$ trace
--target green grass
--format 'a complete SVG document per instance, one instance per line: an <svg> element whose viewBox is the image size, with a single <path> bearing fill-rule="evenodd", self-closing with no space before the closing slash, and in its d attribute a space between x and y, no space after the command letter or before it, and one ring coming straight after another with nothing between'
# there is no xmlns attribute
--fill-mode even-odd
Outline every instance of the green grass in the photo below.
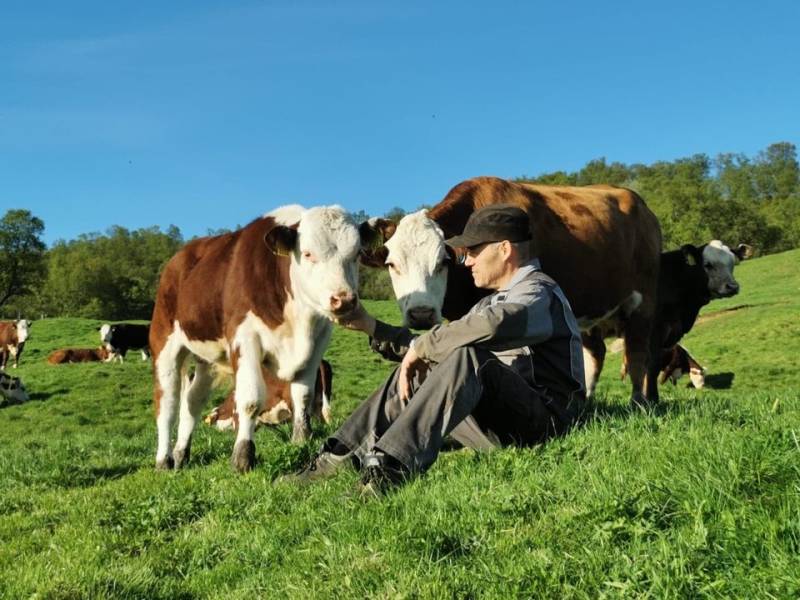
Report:
<svg viewBox="0 0 800 600"><path fill-rule="evenodd" d="M480 454L465 450L445 453L429 473L380 501L361 502L353 491L357 475L346 471L329 482L306 489L273 484L273 478L302 464L331 429L315 424L315 439L300 448L288 444L289 426L257 431L258 465L254 472L239 477L228 466L233 437L202 425L196 432L191 467L176 473L154 472L155 428L152 414L150 365L131 353L126 364L46 365L46 354L61 346L97 346L96 321L77 319L36 321L19 370L33 401L0 409L0 597L17 598L331 598L696 597L787 598L800 596L800 250L742 263L736 271L743 290L739 297L711 303L684 342L720 389L662 386L663 405L650 415L627 408L628 385L618 381L619 355L610 355L595 401L580 428L541 447ZM326 356L334 366L334 425L340 423L389 371L390 364L369 353L365 337L339 329ZM386 302L369 304L378 316L397 322L396 308Z"/></svg>

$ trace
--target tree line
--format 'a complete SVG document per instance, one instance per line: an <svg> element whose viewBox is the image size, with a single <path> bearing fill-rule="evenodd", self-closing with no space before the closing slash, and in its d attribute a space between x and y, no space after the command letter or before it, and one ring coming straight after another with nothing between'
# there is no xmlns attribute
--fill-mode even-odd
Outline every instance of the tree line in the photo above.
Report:
<svg viewBox="0 0 800 600"><path fill-rule="evenodd" d="M521 176L516 181L563 185L586 185L603 183L627 187L638 192L658 217L662 227L665 251L687 243L701 244L717 238L730 245L742 242L752 245L760 255L800 247L800 169L795 145L784 141L770 146L753 157L730 153L711 158L704 154L646 165L592 160L577 172L558 171L533 177ZM163 231L157 226L132 231L116 225L103 234L84 234L73 240L56 242L49 250L41 239L46 224L26 209L11 209L0 219L0 316L11 318L21 315L29 318L65 316L114 320L150 318L161 267L186 241L175 225ZM376 299L391 299L393 295L387 271L361 268L361 296ZM383 217L399 220L406 212L397 206ZM360 222L369 216L364 210L353 215Z"/></svg>

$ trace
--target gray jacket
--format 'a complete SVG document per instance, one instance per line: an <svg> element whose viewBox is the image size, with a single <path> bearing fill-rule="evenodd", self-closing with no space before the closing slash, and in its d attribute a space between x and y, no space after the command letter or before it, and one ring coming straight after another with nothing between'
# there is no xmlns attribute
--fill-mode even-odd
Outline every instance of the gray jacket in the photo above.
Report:
<svg viewBox="0 0 800 600"><path fill-rule="evenodd" d="M459 347L468 346L489 350L547 396L564 400L583 399L585 394L583 356L580 332L570 306L562 291L552 278L542 272L538 260L534 259L519 268L507 286L482 299L462 318L436 327L415 338L408 329L391 326L381 322L377 323L372 347L387 358L400 359L413 339L415 352L427 362L440 362Z"/></svg>

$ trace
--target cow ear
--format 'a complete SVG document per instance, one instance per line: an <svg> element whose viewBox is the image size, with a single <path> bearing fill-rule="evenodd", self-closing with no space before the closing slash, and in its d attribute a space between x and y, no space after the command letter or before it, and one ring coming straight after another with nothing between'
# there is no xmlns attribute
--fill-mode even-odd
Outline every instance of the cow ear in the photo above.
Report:
<svg viewBox="0 0 800 600"><path fill-rule="evenodd" d="M359 262L365 266L377 268L382 268L386 266L385 264L388 257L389 250L385 246L381 246L375 249L363 248L359 255Z"/></svg>
<svg viewBox="0 0 800 600"><path fill-rule="evenodd" d="M294 250L296 246L298 233L296 225L291 226L277 225L264 235L264 240L265 244L270 251L277 256L289 256Z"/></svg>
<svg viewBox="0 0 800 600"><path fill-rule="evenodd" d="M742 243L733 251L734 255L740 260L744 260L752 257L754 253L752 246Z"/></svg>
<svg viewBox="0 0 800 600"><path fill-rule="evenodd" d="M373 218L360 224L359 229L362 248L360 256L360 262L366 266L383 267L389 251L384 246L396 231L397 225L392 221L380 218Z"/></svg>
<svg viewBox="0 0 800 600"><path fill-rule="evenodd" d="M683 253L686 264L690 266L695 266L701 262L699 255L700 251L698 248L691 244L686 244L681 247L681 252Z"/></svg>

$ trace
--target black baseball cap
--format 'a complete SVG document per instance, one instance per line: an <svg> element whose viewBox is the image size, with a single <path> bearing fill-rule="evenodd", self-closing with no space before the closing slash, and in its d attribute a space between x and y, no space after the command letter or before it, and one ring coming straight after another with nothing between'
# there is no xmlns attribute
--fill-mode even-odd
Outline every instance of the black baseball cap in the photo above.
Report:
<svg viewBox="0 0 800 600"><path fill-rule="evenodd" d="M469 218L461 235L446 239L445 243L453 247L462 247L469 248L482 244L507 240L513 243L531 240L530 224L528 214L523 210L516 206L508 204L497 204L483 207L474 212Z"/></svg>

